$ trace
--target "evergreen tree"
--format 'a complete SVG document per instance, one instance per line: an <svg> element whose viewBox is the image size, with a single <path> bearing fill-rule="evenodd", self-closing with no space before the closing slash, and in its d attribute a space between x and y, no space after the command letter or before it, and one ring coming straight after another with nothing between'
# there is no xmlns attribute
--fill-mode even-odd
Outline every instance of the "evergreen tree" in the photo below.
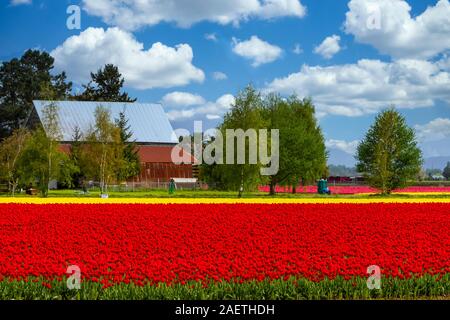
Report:
<svg viewBox="0 0 450 320"><path fill-rule="evenodd" d="M116 121L116 126L118 127L120 134L120 141L122 145L123 154L122 155L123 160L124 160L122 168L118 169L117 180L120 181L125 181L130 178L137 176L140 172L140 161L136 144L135 140L131 140L133 134L130 125L128 125L129 120L127 119L124 111L119 113L119 117Z"/></svg>
<svg viewBox="0 0 450 320"><path fill-rule="evenodd" d="M73 165L78 170L73 171L72 175L71 184L76 187L81 187L82 181L84 179L84 175L81 169L81 150L83 145L82 138L83 140L83 135L80 128L77 125L74 130L72 137L72 142L70 146L70 159Z"/></svg>
<svg viewBox="0 0 450 320"><path fill-rule="evenodd" d="M23 127L27 125L33 126L39 123L37 116L33 111L32 101L38 99L46 100L42 90L43 86L54 90L53 100L62 99L67 98L70 94L72 86L72 82L67 82L65 73L52 75L51 71L53 68L54 59L46 52L35 50L27 50L20 59L16 58L9 61L3 62L0 66L0 140L8 136L15 130Z"/></svg>
<svg viewBox="0 0 450 320"><path fill-rule="evenodd" d="M82 94L74 97L76 100L83 101L92 101L115 102L135 102L136 100L129 97L127 92L121 92L124 84L124 79L119 71L118 67L111 64L106 64L103 69L99 69L96 73L91 73L91 80L88 84L84 86L85 90Z"/></svg>
<svg viewBox="0 0 450 320"><path fill-rule="evenodd" d="M442 173L444 177L448 180L450 180L450 162L448 162Z"/></svg>

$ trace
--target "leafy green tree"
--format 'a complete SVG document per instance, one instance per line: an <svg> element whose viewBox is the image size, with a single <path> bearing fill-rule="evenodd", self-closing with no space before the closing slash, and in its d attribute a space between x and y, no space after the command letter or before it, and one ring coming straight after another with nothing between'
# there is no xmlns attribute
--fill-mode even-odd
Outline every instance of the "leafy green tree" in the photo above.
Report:
<svg viewBox="0 0 450 320"><path fill-rule="evenodd" d="M12 135L5 139L0 143L0 178L5 179L8 183L8 188L13 197L20 182L19 169L19 163L22 156L23 156L24 150L31 136L29 131L25 129L16 129L12 134Z"/></svg>
<svg viewBox="0 0 450 320"><path fill-rule="evenodd" d="M450 162L448 162L442 173L444 177L448 180L450 180Z"/></svg>
<svg viewBox="0 0 450 320"><path fill-rule="evenodd" d="M300 100L295 97L290 97L290 104L293 106L294 114L293 118L295 123L302 123L304 137L300 139L303 144L303 151L298 160L298 171L292 175L293 182L291 184L294 194L299 181L305 186L328 174L327 161L328 156L325 145L325 139L315 117L315 108L311 100L312 99L306 99ZM300 149L295 150L291 149L291 155L295 157L295 153Z"/></svg>
<svg viewBox="0 0 450 320"><path fill-rule="evenodd" d="M296 187L300 181L306 184L320 178L326 171L326 163L327 157L324 138L315 118L315 109L310 99L299 100L297 96L292 96L288 99L282 99L278 94L271 94L266 99L264 105L264 114L270 129L279 129L279 169L277 174L270 176L269 184L271 194L275 194L275 189L276 185L283 185L292 186L293 193L296 191Z"/></svg>
<svg viewBox="0 0 450 320"><path fill-rule="evenodd" d="M59 168L58 163L62 156L54 145L52 150L49 149L52 145L46 135L44 129L38 128L33 132L32 137L26 147L19 163L19 175L24 183L32 185L36 184L41 196L47 197L50 181L57 178L56 174ZM48 159L51 154L52 160Z"/></svg>
<svg viewBox="0 0 450 320"><path fill-rule="evenodd" d="M50 102L43 109L43 115L41 120L42 126L37 128L33 133L31 138L27 144L19 163L19 174L26 183L36 183L41 196L47 197L49 188L49 183L53 180L65 183L70 184L72 166L69 157L59 150L59 142L62 136L59 128L58 107L55 103Z"/></svg>
<svg viewBox="0 0 450 320"><path fill-rule="evenodd" d="M357 153L357 170L365 175L367 180L371 186L378 189L384 194L390 194L392 190L407 186L410 180L415 178L420 171L423 160L420 148L418 148L414 130L407 126L405 118L398 112L393 107L382 112L376 117L375 122L368 131L365 137L358 146Z"/></svg>
<svg viewBox="0 0 450 320"><path fill-rule="evenodd" d="M128 93L124 92L121 92L124 84L124 79L119 71L118 67L111 64L106 64L103 69L99 69L96 73L91 73L91 80L88 84L84 86L85 90L82 94L74 97L76 100L85 101L93 101L116 102L135 102L136 100L129 97Z"/></svg>
<svg viewBox="0 0 450 320"><path fill-rule="evenodd" d="M35 50L27 50L20 59L16 58L3 62L0 66L0 139L9 136L13 131L26 125L32 126L39 124L39 120L32 106L32 101L36 99L45 99L42 87L51 87L54 91L53 100L60 99L66 99L70 94L72 87L72 83L66 81L66 76L64 72L54 75L52 73L54 59L46 52Z"/></svg>
<svg viewBox="0 0 450 320"><path fill-rule="evenodd" d="M245 138L245 164L238 164L238 144L234 137L234 164L227 163L214 165L208 170L203 170L203 175L209 174L208 180L215 180L216 186L221 189L232 190L238 190L239 198L245 190L251 190L256 188L261 182L260 168L262 167L261 163L249 164L249 142L250 138ZM264 127L264 120L262 116L262 102L260 93L255 90L252 86L248 86L245 90L239 92L235 99L235 103L229 112L225 115L223 123L218 128L226 141L227 130L234 130L241 129L245 133L249 129L259 130ZM224 159L227 158L227 150L223 150Z"/></svg>
<svg viewBox="0 0 450 320"><path fill-rule="evenodd" d="M72 136L72 141L70 145L70 149L69 158L73 167L73 170L71 170L71 186L76 187L80 187L84 176L83 172L81 170L80 157L81 159L81 150L83 143L82 138L83 140L83 134L80 128L77 125L74 129Z"/></svg>
<svg viewBox="0 0 450 320"><path fill-rule="evenodd" d="M119 181L125 181L130 178L137 176L140 172L140 159L138 154L138 150L135 141L131 140L133 135L130 125L128 125L128 119L127 119L124 111L119 113L119 118L115 120L115 121L120 133L120 142L122 145L122 152L123 166L118 170L117 179Z"/></svg>
<svg viewBox="0 0 450 320"><path fill-rule="evenodd" d="M102 194L106 194L108 185L116 178L119 171L124 165L124 161L122 157L123 153L123 148L120 135L120 130L111 119L111 115L110 110L102 106L98 106L95 111L95 126L87 133L85 141L81 150L80 161L81 171L88 177L99 181Z"/></svg>

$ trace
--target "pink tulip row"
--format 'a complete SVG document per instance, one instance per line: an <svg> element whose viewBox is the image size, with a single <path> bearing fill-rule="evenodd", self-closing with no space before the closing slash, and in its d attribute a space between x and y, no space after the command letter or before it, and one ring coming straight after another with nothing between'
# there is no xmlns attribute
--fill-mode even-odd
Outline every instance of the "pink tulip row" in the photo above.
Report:
<svg viewBox="0 0 450 320"><path fill-rule="evenodd" d="M330 185L329 188L333 194L356 194L373 193L377 192L377 190L368 186L336 186ZM422 192L431 193L450 193L450 186L445 187L427 186L413 186L402 189L396 190L395 193L424 193ZM317 186L299 186L296 190L297 193L317 193ZM276 193L288 193L292 192L292 187L276 186ZM258 191L265 192L269 192L269 186L261 186Z"/></svg>

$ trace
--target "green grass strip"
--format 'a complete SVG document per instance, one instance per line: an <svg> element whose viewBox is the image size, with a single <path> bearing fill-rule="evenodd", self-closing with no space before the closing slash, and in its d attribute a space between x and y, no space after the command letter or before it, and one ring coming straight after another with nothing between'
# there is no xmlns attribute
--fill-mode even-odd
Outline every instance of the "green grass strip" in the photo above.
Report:
<svg viewBox="0 0 450 320"><path fill-rule="evenodd" d="M336 299L450 299L450 273L441 277L426 275L419 278L402 279L396 278L382 278L381 289L369 290L366 284L366 278L355 278L351 280L345 280L341 277L331 280L326 279L319 282L302 279L291 278L287 280L280 280L248 281L243 283L233 282L216 282L205 285L200 282L191 281L185 284L163 284L138 286L132 283L128 284L122 283L104 289L101 283L89 281L82 281L80 290L69 290L65 281L50 281L40 278L24 280L11 280L5 279L0 282L0 299L33 300L59 300L63 299L82 300L191 300L299 300ZM51 284L50 289L42 284Z"/></svg>
<svg viewBox="0 0 450 320"><path fill-rule="evenodd" d="M297 194L285 193L281 193L271 196L265 192L247 192L243 193L242 198L258 198L263 199L268 198L279 199L322 199L338 198L353 199L365 199L388 198L396 199L421 198L450 198L450 194L441 193L431 194L392 194L388 196L375 194L342 194L322 195L311 193L301 193L300 188ZM138 191L114 191L108 192L110 198L237 198L237 192L208 190L178 190L171 196L167 190L140 190ZM81 194L75 190L50 190L48 198L100 198L100 191L93 191L87 194ZM30 196L23 194L16 194L15 198L36 198L39 196ZM6 193L0 193L0 197L9 197L10 195Z"/></svg>

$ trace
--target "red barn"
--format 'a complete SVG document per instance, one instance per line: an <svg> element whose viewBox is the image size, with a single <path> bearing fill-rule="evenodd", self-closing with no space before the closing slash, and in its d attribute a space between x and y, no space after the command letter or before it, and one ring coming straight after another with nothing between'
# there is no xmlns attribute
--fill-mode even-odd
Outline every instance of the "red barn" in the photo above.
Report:
<svg viewBox="0 0 450 320"><path fill-rule="evenodd" d="M176 152L180 152L179 146L141 145L139 148L139 154L142 165L141 175L137 178L139 182L156 181L167 181L171 178L193 178L193 168L192 164L174 164L171 158L171 154L174 147ZM193 162L194 158L185 152L184 154L185 162Z"/></svg>
<svg viewBox="0 0 450 320"><path fill-rule="evenodd" d="M155 182L167 182L172 178L193 178L193 164L174 164L171 157L172 151L179 152L178 140L165 112L160 104L109 102L49 101L34 101L35 111L40 120L43 115L43 109L50 103L55 103L58 107L58 114L62 137L61 144L62 149L69 152L71 143L73 139L75 128L79 128L82 132L86 132L95 124L95 110L99 105L110 110L112 119L117 119L120 112L124 112L133 135L131 139L136 141L141 163L141 174L131 180L143 184ZM193 162L192 156L185 152L182 159L186 162Z"/></svg>

